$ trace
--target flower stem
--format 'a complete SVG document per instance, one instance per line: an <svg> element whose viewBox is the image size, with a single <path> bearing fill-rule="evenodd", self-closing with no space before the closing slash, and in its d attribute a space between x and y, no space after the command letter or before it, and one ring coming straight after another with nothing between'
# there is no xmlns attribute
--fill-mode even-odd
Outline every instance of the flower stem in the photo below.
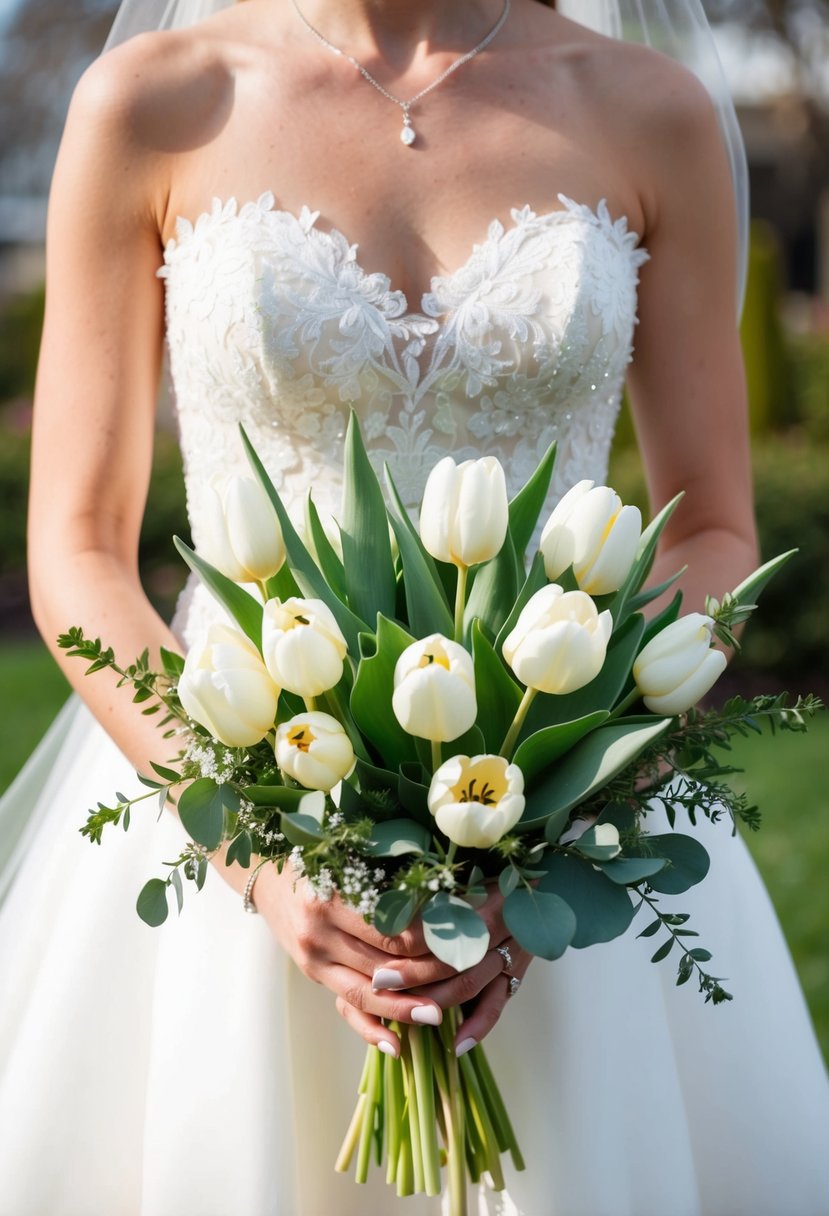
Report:
<svg viewBox="0 0 829 1216"><path fill-rule="evenodd" d="M411 1050L413 1070L413 1085L417 1092L417 1109L419 1125L424 1188L427 1195L436 1196L441 1192L439 1149L436 1132L436 1118L434 1100L434 1080L432 1062L432 1040L429 1028L412 1026L409 1031L409 1042Z"/></svg>
<svg viewBox="0 0 829 1216"><path fill-rule="evenodd" d="M435 773L442 763L442 752L441 743L432 739L431 744L432 772Z"/></svg>
<svg viewBox="0 0 829 1216"><path fill-rule="evenodd" d="M511 759L516 740L532 703L537 693L536 689L528 687L525 692L517 710L514 718L501 747L499 754L506 759Z"/></svg>
<svg viewBox="0 0 829 1216"><path fill-rule="evenodd" d="M466 593L468 574L468 567L460 564L457 569L457 578L454 620L454 640L458 643L462 643L463 635L463 621L466 602Z"/></svg>
<svg viewBox="0 0 829 1216"><path fill-rule="evenodd" d="M303 698L306 708L309 713L316 711L317 705L315 697L306 696Z"/></svg>
<svg viewBox="0 0 829 1216"><path fill-rule="evenodd" d="M466 1176L466 1154L465 1107L460 1078L459 1062L454 1049L454 1039L459 1023L458 1009L450 1009L445 1011L440 1033L445 1051L448 1087L447 1132L447 1156L449 1191L449 1216L468 1216Z"/></svg>

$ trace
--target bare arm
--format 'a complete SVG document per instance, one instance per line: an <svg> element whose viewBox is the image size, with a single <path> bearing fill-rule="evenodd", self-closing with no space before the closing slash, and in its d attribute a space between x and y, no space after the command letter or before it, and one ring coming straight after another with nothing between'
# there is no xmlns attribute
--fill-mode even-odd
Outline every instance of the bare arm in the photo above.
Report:
<svg viewBox="0 0 829 1216"><path fill-rule="evenodd" d="M652 258L642 271L636 351L629 378L632 408L654 511L683 489L686 494L664 534L653 577L656 584L686 564L689 568L681 582L684 610L703 610L706 593L718 596L738 583L756 565L757 547L753 513L745 383L736 317L736 223L730 174L710 101L701 86L685 74L671 73L673 84L658 107L647 87L641 88L650 110L645 181L650 184L644 201L648 219L646 241Z"/></svg>

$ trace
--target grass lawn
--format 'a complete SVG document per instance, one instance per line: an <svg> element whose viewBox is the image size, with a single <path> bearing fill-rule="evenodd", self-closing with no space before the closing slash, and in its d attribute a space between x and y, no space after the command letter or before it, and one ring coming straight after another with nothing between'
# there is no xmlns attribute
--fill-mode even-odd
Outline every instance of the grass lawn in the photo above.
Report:
<svg viewBox="0 0 829 1216"><path fill-rule="evenodd" d="M815 1022L825 1055L829 1058L829 915L825 895L829 854L829 712L819 716L806 735L783 734L770 743L768 735L736 741L733 761L747 771L734 779L764 812L764 824L758 833L747 833L748 843L767 884L786 933ZM3 708L2 747L0 754L0 790L4 790L67 694L67 685L51 656L37 640L0 642L0 704ZM113 792L101 790L102 798Z"/></svg>

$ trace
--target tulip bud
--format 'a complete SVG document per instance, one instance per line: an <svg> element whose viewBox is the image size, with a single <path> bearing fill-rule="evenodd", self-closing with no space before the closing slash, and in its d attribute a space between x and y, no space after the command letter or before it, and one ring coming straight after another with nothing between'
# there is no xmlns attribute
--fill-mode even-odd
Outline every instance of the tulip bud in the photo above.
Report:
<svg viewBox="0 0 829 1216"><path fill-rule="evenodd" d="M727 665L725 653L711 647L714 623L712 617L697 613L691 613L668 625L645 645L632 666L634 679L648 709L657 714L674 715L688 711L711 688Z"/></svg>
<svg viewBox="0 0 829 1216"><path fill-rule="evenodd" d="M217 623L209 626L206 632L189 650L178 683L178 695L185 712L228 747L248 747L258 743L273 726L280 691L270 677L255 646L246 636L232 626Z"/></svg>
<svg viewBox="0 0 829 1216"><path fill-rule="evenodd" d="M474 723L477 714L474 669L471 656L462 646L438 634L434 634L409 646L398 658L394 672L392 706L395 715L403 728L412 735L436 742L448 742L465 733Z"/></svg>
<svg viewBox="0 0 829 1216"><path fill-rule="evenodd" d="M603 595L618 590L627 578L635 558L641 534L641 514L636 506L623 506L618 495L607 486L594 486L593 481L585 480L578 483L563 497L551 514L541 535L540 546L548 579L555 580L571 565L579 588L591 595Z"/></svg>
<svg viewBox="0 0 829 1216"><path fill-rule="evenodd" d="M205 539L199 546L200 555L229 578L237 582L264 582L281 568L286 556L281 530L273 507L265 491L258 481L245 477L231 476L220 485L212 484L205 507L206 515Z"/></svg>
<svg viewBox="0 0 829 1216"><path fill-rule="evenodd" d="M523 773L519 767L496 755L482 755L471 757L459 755L443 763L433 775L428 795L428 806L441 832L451 841L463 847L489 848L502 838L520 819L525 806Z"/></svg>
<svg viewBox="0 0 829 1216"><path fill-rule="evenodd" d="M515 626L503 643L503 655L520 681L530 688L550 694L565 694L583 687L598 675L603 665L612 629L612 619L608 610L599 614L592 599L582 591L563 592L560 586L551 583L533 595L520 614Z"/></svg>
<svg viewBox="0 0 829 1216"><path fill-rule="evenodd" d="M445 457L433 468L426 482L420 514L420 534L425 548L436 559L459 566L467 567L489 560L499 552L505 541L508 524L508 503L504 471L499 461L493 457L466 461L457 466L451 457Z"/></svg>
<svg viewBox="0 0 829 1216"><path fill-rule="evenodd" d="M307 789L329 791L349 773L355 761L352 745L341 724L334 717L322 712L314 711L299 715L279 725L276 732L275 757L281 771Z"/></svg>
<svg viewBox="0 0 829 1216"><path fill-rule="evenodd" d="M314 697L334 687L341 679L347 644L331 611L322 600L293 597L283 601L273 598L264 605L262 627L262 650L266 666L272 677L283 689L304 697Z"/></svg>

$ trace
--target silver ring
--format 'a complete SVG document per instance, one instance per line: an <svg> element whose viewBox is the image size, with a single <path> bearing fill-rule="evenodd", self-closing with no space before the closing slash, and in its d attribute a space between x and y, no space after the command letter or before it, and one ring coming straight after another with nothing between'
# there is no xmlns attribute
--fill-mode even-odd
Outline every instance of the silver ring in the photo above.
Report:
<svg viewBox="0 0 829 1216"><path fill-rule="evenodd" d="M508 981L508 990L507 995L508 999L513 997L517 994L522 982L520 978L516 976L509 976Z"/></svg>
<svg viewBox="0 0 829 1216"><path fill-rule="evenodd" d="M513 963L511 953L507 945L503 944L495 947L495 952L501 956L503 961L503 973L509 975L512 973Z"/></svg>

